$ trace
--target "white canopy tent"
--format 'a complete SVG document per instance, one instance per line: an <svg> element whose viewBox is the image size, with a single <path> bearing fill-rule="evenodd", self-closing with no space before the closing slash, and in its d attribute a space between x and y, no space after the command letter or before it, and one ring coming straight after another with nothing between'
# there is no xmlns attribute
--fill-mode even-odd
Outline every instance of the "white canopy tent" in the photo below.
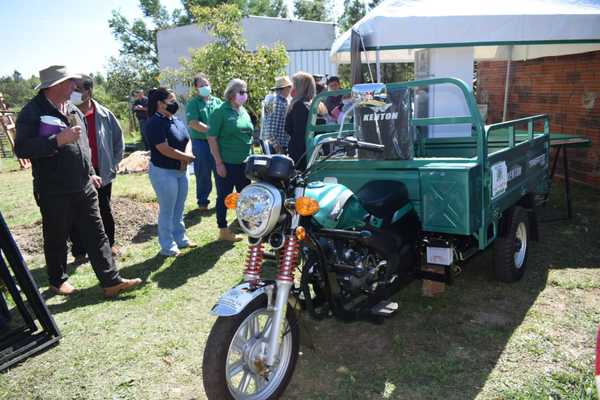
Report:
<svg viewBox="0 0 600 400"><path fill-rule="evenodd" d="M510 61L580 53L600 50L600 1L556 0L385 0L334 41L330 54L331 61L335 63L350 63L351 35L352 29L360 34L362 43L361 62L366 63L375 63L377 67L377 81L381 81L380 63L415 62L417 55L424 49L429 49L428 76L452 76L461 78L470 86L474 60L507 60L508 66L505 81L504 121L506 117L510 72ZM431 93L429 107L434 112L459 113L463 107L456 102L457 95L450 90L438 88ZM468 127L463 127L463 134L468 135Z"/></svg>
<svg viewBox="0 0 600 400"><path fill-rule="evenodd" d="M362 61L388 63L413 62L416 50L427 48L460 47L474 47L474 59L479 60L523 60L600 50L600 2L568 0L385 0L335 41L330 52L331 61L335 63L350 63L350 31L355 30L361 35L366 51L362 55Z"/></svg>

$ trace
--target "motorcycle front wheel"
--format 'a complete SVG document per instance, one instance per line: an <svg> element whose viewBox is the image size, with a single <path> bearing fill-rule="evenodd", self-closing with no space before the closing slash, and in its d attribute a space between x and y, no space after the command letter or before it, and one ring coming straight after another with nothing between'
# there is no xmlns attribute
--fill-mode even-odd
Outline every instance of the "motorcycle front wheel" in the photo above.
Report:
<svg viewBox="0 0 600 400"><path fill-rule="evenodd" d="M263 361L266 354L268 345L267 340L272 324L272 315L267 309L267 295L261 295L248 304L244 310L235 316L218 318L211 331L205 348L203 362L203 384L208 399L263 400L277 399L283 392L291 379L297 360L299 348L299 329L295 313L288 307L284 324L279 352L274 365L269 370Z"/></svg>

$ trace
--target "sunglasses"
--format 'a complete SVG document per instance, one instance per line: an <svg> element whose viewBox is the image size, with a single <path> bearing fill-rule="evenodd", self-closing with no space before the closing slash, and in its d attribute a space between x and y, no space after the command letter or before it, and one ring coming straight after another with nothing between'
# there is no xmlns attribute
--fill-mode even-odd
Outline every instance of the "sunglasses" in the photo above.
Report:
<svg viewBox="0 0 600 400"><path fill-rule="evenodd" d="M240 90L238 93L241 95L248 94L249 92L244 90Z"/></svg>

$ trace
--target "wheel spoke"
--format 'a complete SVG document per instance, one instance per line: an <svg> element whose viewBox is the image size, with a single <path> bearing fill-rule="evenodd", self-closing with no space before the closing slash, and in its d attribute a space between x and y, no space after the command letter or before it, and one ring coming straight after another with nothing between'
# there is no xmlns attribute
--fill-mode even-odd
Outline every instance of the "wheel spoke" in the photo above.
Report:
<svg viewBox="0 0 600 400"><path fill-rule="evenodd" d="M243 354L245 345L245 341L238 335L236 335L233 340L231 344L231 349L236 352L240 354Z"/></svg>
<svg viewBox="0 0 600 400"><path fill-rule="evenodd" d="M241 372L243 371L244 364L242 360L238 360L228 367L228 373L230 378L232 378L237 375Z"/></svg>
<svg viewBox="0 0 600 400"><path fill-rule="evenodd" d="M251 378L250 374L246 371L244 371L244 375L243 375L239 385L238 387L238 391L245 393L248 388L250 381L251 383Z"/></svg>
<svg viewBox="0 0 600 400"><path fill-rule="evenodd" d="M268 381L260 375L253 375L256 387L256 392L258 392L264 388L267 385Z"/></svg>
<svg viewBox="0 0 600 400"><path fill-rule="evenodd" d="M261 332L260 333L262 337L267 337L267 336L269 333L272 323L272 318L273 317L269 316Z"/></svg>

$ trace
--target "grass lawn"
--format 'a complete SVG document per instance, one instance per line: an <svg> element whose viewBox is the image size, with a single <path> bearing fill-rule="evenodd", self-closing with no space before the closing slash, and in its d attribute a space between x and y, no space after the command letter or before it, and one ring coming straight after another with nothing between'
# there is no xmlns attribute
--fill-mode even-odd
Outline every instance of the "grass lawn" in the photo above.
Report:
<svg viewBox="0 0 600 400"><path fill-rule="evenodd" d="M304 321L312 339L305 338L295 374L284 398L293 399L595 399L593 371L594 340L600 317L600 193L578 186L574 190L576 216L570 221L540 223L541 242L533 244L524 280L512 285L494 282L489 275L490 252L475 257L440 298L427 299L420 296L420 282L416 282L397 295L400 311L382 325L363 323L345 324L332 319L321 322ZM81 292L69 299L48 294L42 253L27 252L27 261L63 334L60 345L29 359L0 375L0 399L204 399L201 367L204 345L214 320L208 312L220 294L240 280L245 249L245 242L229 245L213 241L217 233L214 213L203 215L193 212L195 183L191 177L186 220L189 236L200 245L176 260L159 258L154 222L155 218L154 194L145 175L119 176L112 190L116 202L127 200L139 208L122 216L137 221L123 227L135 230L131 240L120 243L123 253L117 264L125 277L144 277L146 285L113 301L104 300L89 263L72 270L71 281ZM22 233L37 226L40 216L31 195L31 171L19 171L0 174L0 209L14 232ZM543 211L542 219L562 212L562 186L555 187L552 206ZM28 250L31 246L21 238L20 246Z"/></svg>
<svg viewBox="0 0 600 400"><path fill-rule="evenodd" d="M20 168L18 161L16 158L0 158L0 173L15 171L19 170Z"/></svg>

